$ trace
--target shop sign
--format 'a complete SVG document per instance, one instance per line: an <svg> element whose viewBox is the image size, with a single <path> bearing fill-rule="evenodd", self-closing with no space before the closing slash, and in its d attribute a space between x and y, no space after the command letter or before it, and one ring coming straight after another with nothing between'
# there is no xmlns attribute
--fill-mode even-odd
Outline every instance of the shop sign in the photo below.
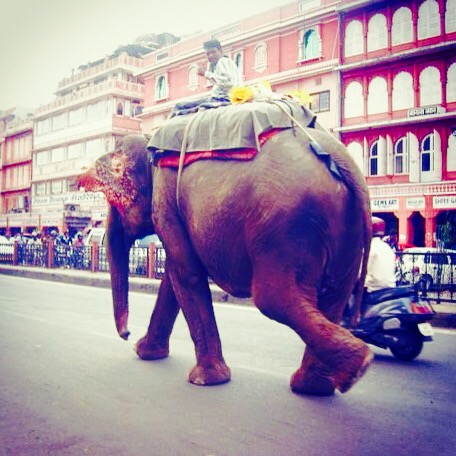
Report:
<svg viewBox="0 0 456 456"><path fill-rule="evenodd" d="M433 199L433 208L438 209L456 209L456 195L450 195L448 196L434 196Z"/></svg>
<svg viewBox="0 0 456 456"><path fill-rule="evenodd" d="M383 198L381 199L375 199L371 200L371 208L372 212L378 212L383 211L385 212L399 209L399 199L397 198Z"/></svg>
<svg viewBox="0 0 456 456"><path fill-rule="evenodd" d="M413 198L407 198L406 201L406 208L412 210L421 209L425 209L425 198L423 197L415 197Z"/></svg>
<svg viewBox="0 0 456 456"><path fill-rule="evenodd" d="M59 194L61 195L38 196L32 198L32 206L45 206L55 204L68 204L89 203L105 201L103 193L99 192L71 192L73 193Z"/></svg>
<svg viewBox="0 0 456 456"><path fill-rule="evenodd" d="M41 218L41 227L57 226L61 225L63 221L63 217L61 216L52 215L46 216L48 215L42 215Z"/></svg>
<svg viewBox="0 0 456 456"><path fill-rule="evenodd" d="M445 112L444 108L440 106L426 106L428 107L424 107L412 108L408 110L408 117L413 117L427 115L431 115Z"/></svg>
<svg viewBox="0 0 456 456"><path fill-rule="evenodd" d="M107 218L108 214L105 210L104 212L92 212L92 219L95 221L103 221Z"/></svg>

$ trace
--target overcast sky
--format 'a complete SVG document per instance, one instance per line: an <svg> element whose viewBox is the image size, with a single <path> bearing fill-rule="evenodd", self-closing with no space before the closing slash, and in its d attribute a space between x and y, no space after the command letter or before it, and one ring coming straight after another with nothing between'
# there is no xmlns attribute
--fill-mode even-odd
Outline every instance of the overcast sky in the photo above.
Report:
<svg viewBox="0 0 456 456"><path fill-rule="evenodd" d="M58 82L71 74L71 70L89 62L97 60L114 51L118 46L132 43L141 34L169 32L179 36L200 31L208 31L266 10L293 2L293 0L0 0L0 110L17 106L34 108L42 104L52 101Z"/></svg>

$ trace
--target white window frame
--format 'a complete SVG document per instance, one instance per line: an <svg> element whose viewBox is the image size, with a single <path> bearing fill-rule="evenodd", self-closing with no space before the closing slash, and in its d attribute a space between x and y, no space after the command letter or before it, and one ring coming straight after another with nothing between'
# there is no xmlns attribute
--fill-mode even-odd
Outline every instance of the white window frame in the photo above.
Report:
<svg viewBox="0 0 456 456"><path fill-rule="evenodd" d="M380 150L379 145L379 141L377 140L373 142L369 148L369 176L375 177L380 175L379 172L379 164L380 166L379 159ZM375 162L376 171L375 174L372 171L373 163ZM375 148L376 155L373 155L373 154Z"/></svg>
<svg viewBox="0 0 456 456"><path fill-rule="evenodd" d="M364 115L364 101L362 84L357 81L352 81L345 87L344 108L344 117L347 118L359 117Z"/></svg>
<svg viewBox="0 0 456 456"><path fill-rule="evenodd" d="M387 48L388 44L388 34L386 18L384 14L378 13L371 17L368 23L367 44L367 51L370 52L378 50Z"/></svg>
<svg viewBox="0 0 456 456"><path fill-rule="evenodd" d="M451 33L456 31L456 0L446 0L445 21L445 32L447 33Z"/></svg>
<svg viewBox="0 0 456 456"><path fill-rule="evenodd" d="M299 35L298 50L298 61L306 61L321 58L322 54L322 43L320 29L320 25L314 25L314 26L306 28L301 31ZM315 36L315 49L308 49L306 45L306 36L313 33Z"/></svg>
<svg viewBox="0 0 456 456"><path fill-rule="evenodd" d="M440 27L440 21L439 6L436 0L425 0L420 6L418 12L418 19L417 32L419 40L428 38L440 35L441 32Z"/></svg>
<svg viewBox="0 0 456 456"><path fill-rule="evenodd" d="M446 101L449 102L456 102L456 62L453 62L449 67L447 71L447 75L446 96Z"/></svg>
<svg viewBox="0 0 456 456"><path fill-rule="evenodd" d="M392 110L394 111L413 108L414 106L414 97L413 80L413 76L409 72L405 71L401 71L395 75L393 80L392 101Z"/></svg>
<svg viewBox="0 0 456 456"><path fill-rule="evenodd" d="M388 96L387 83L386 79L380 76L375 76L369 83L368 89L367 112L368 115L384 113L388 112Z"/></svg>
<svg viewBox="0 0 456 456"><path fill-rule="evenodd" d="M355 19L349 22L345 28L344 41L344 56L347 57L364 54L364 44L363 25L361 21Z"/></svg>
<svg viewBox="0 0 456 456"><path fill-rule="evenodd" d="M408 140L407 136L402 136L404 137L399 138L394 145L394 156L393 173L396 175L401 175L408 174L409 150ZM400 160L402 169L398 171L398 159ZM401 150L398 149L401 148Z"/></svg>
<svg viewBox="0 0 456 456"><path fill-rule="evenodd" d="M363 174L364 176L364 159L363 148L362 144L356 141L352 141L347 147L347 151L358 167Z"/></svg>
<svg viewBox="0 0 456 456"><path fill-rule="evenodd" d="M169 98L169 92L168 75L167 73L163 73L156 76L155 89L155 100L157 101L164 100ZM161 82L161 81L163 81L163 86Z"/></svg>
<svg viewBox="0 0 456 456"><path fill-rule="evenodd" d="M413 41L413 23L412 14L411 10L407 7L400 7L394 12L392 22L392 44L393 46L411 42Z"/></svg>
<svg viewBox="0 0 456 456"><path fill-rule="evenodd" d="M424 137L420 144L420 159L421 181L424 182L435 182L441 180L442 176L442 157L440 135L435 129L432 132ZM425 170L423 168L423 157L429 155L429 169ZM429 148L425 148L425 143L429 138Z"/></svg>
<svg viewBox="0 0 456 456"><path fill-rule="evenodd" d="M428 66L421 71L419 77L419 83L420 105L421 106L440 105L442 102L442 85L440 72L438 68L434 66Z"/></svg>
<svg viewBox="0 0 456 456"><path fill-rule="evenodd" d="M254 51L254 70L259 73L263 72L267 69L268 61L268 48L266 43L265 42L261 42L256 45Z"/></svg>
<svg viewBox="0 0 456 456"><path fill-rule="evenodd" d="M188 82L187 86L190 91L195 91L198 87L199 83L198 68L196 64L192 64L188 69Z"/></svg>
<svg viewBox="0 0 456 456"><path fill-rule="evenodd" d="M450 134L448 138L447 159L447 171L456 171L456 135L455 135L451 133Z"/></svg>

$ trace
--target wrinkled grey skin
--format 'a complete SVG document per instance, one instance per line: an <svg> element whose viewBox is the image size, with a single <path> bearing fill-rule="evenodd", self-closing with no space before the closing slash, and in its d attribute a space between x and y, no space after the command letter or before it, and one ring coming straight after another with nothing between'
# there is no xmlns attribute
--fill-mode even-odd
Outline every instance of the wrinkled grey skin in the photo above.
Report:
<svg viewBox="0 0 456 456"><path fill-rule="evenodd" d="M230 371L224 360L208 284L208 277L233 296L250 297L263 314L292 328L306 344L302 363L291 379L291 389L300 394L325 395L347 391L364 373L373 357L366 345L337 324L357 280L361 266L360 290L363 286L371 234L368 192L362 176L342 145L328 134L313 129L312 134L338 165L344 177L343 181L334 177L323 163L310 151L307 138L299 131L286 130L268 140L255 159L249 162L204 160L185 167L180 183L178 205L176 199L177 169L156 168L153 177L152 213L143 180L152 176L143 164L138 167L140 153L124 152L135 164L124 173L117 171L128 184L143 189L136 192L136 200L118 198L121 191L112 195L112 182L96 168L85 174L85 188L103 190L111 205L108 230L116 323L120 337L128 337L127 321L128 313L126 265L129 259L125 252L132 238L154 230L161 237L167 254L166 269L147 333L136 345L136 352L143 359L159 359L169 355L169 339L178 311L183 310L195 347L197 365L189 372L189 381L200 386L230 381ZM112 155L99 159L98 169L112 169ZM137 136L134 141L138 150L145 144ZM153 224L146 219L151 215ZM125 194L135 193L126 189Z"/></svg>

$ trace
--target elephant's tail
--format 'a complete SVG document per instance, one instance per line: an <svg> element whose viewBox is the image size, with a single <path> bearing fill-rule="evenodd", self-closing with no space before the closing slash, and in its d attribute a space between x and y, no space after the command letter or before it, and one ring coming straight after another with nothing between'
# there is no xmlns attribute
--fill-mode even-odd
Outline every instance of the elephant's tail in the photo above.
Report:
<svg viewBox="0 0 456 456"><path fill-rule="evenodd" d="M327 137L322 140L326 147L326 152L328 152L337 167L341 179L352 194L354 198L353 202L359 209L361 215L363 228L363 252L360 265L357 264L359 275L353 291L354 297L354 306L351 319L351 325L354 326L359 320L366 276L372 235L370 199L364 176L358 166L350 156L343 144L317 122L316 121L315 130L326 133ZM315 131L317 139L321 135Z"/></svg>

